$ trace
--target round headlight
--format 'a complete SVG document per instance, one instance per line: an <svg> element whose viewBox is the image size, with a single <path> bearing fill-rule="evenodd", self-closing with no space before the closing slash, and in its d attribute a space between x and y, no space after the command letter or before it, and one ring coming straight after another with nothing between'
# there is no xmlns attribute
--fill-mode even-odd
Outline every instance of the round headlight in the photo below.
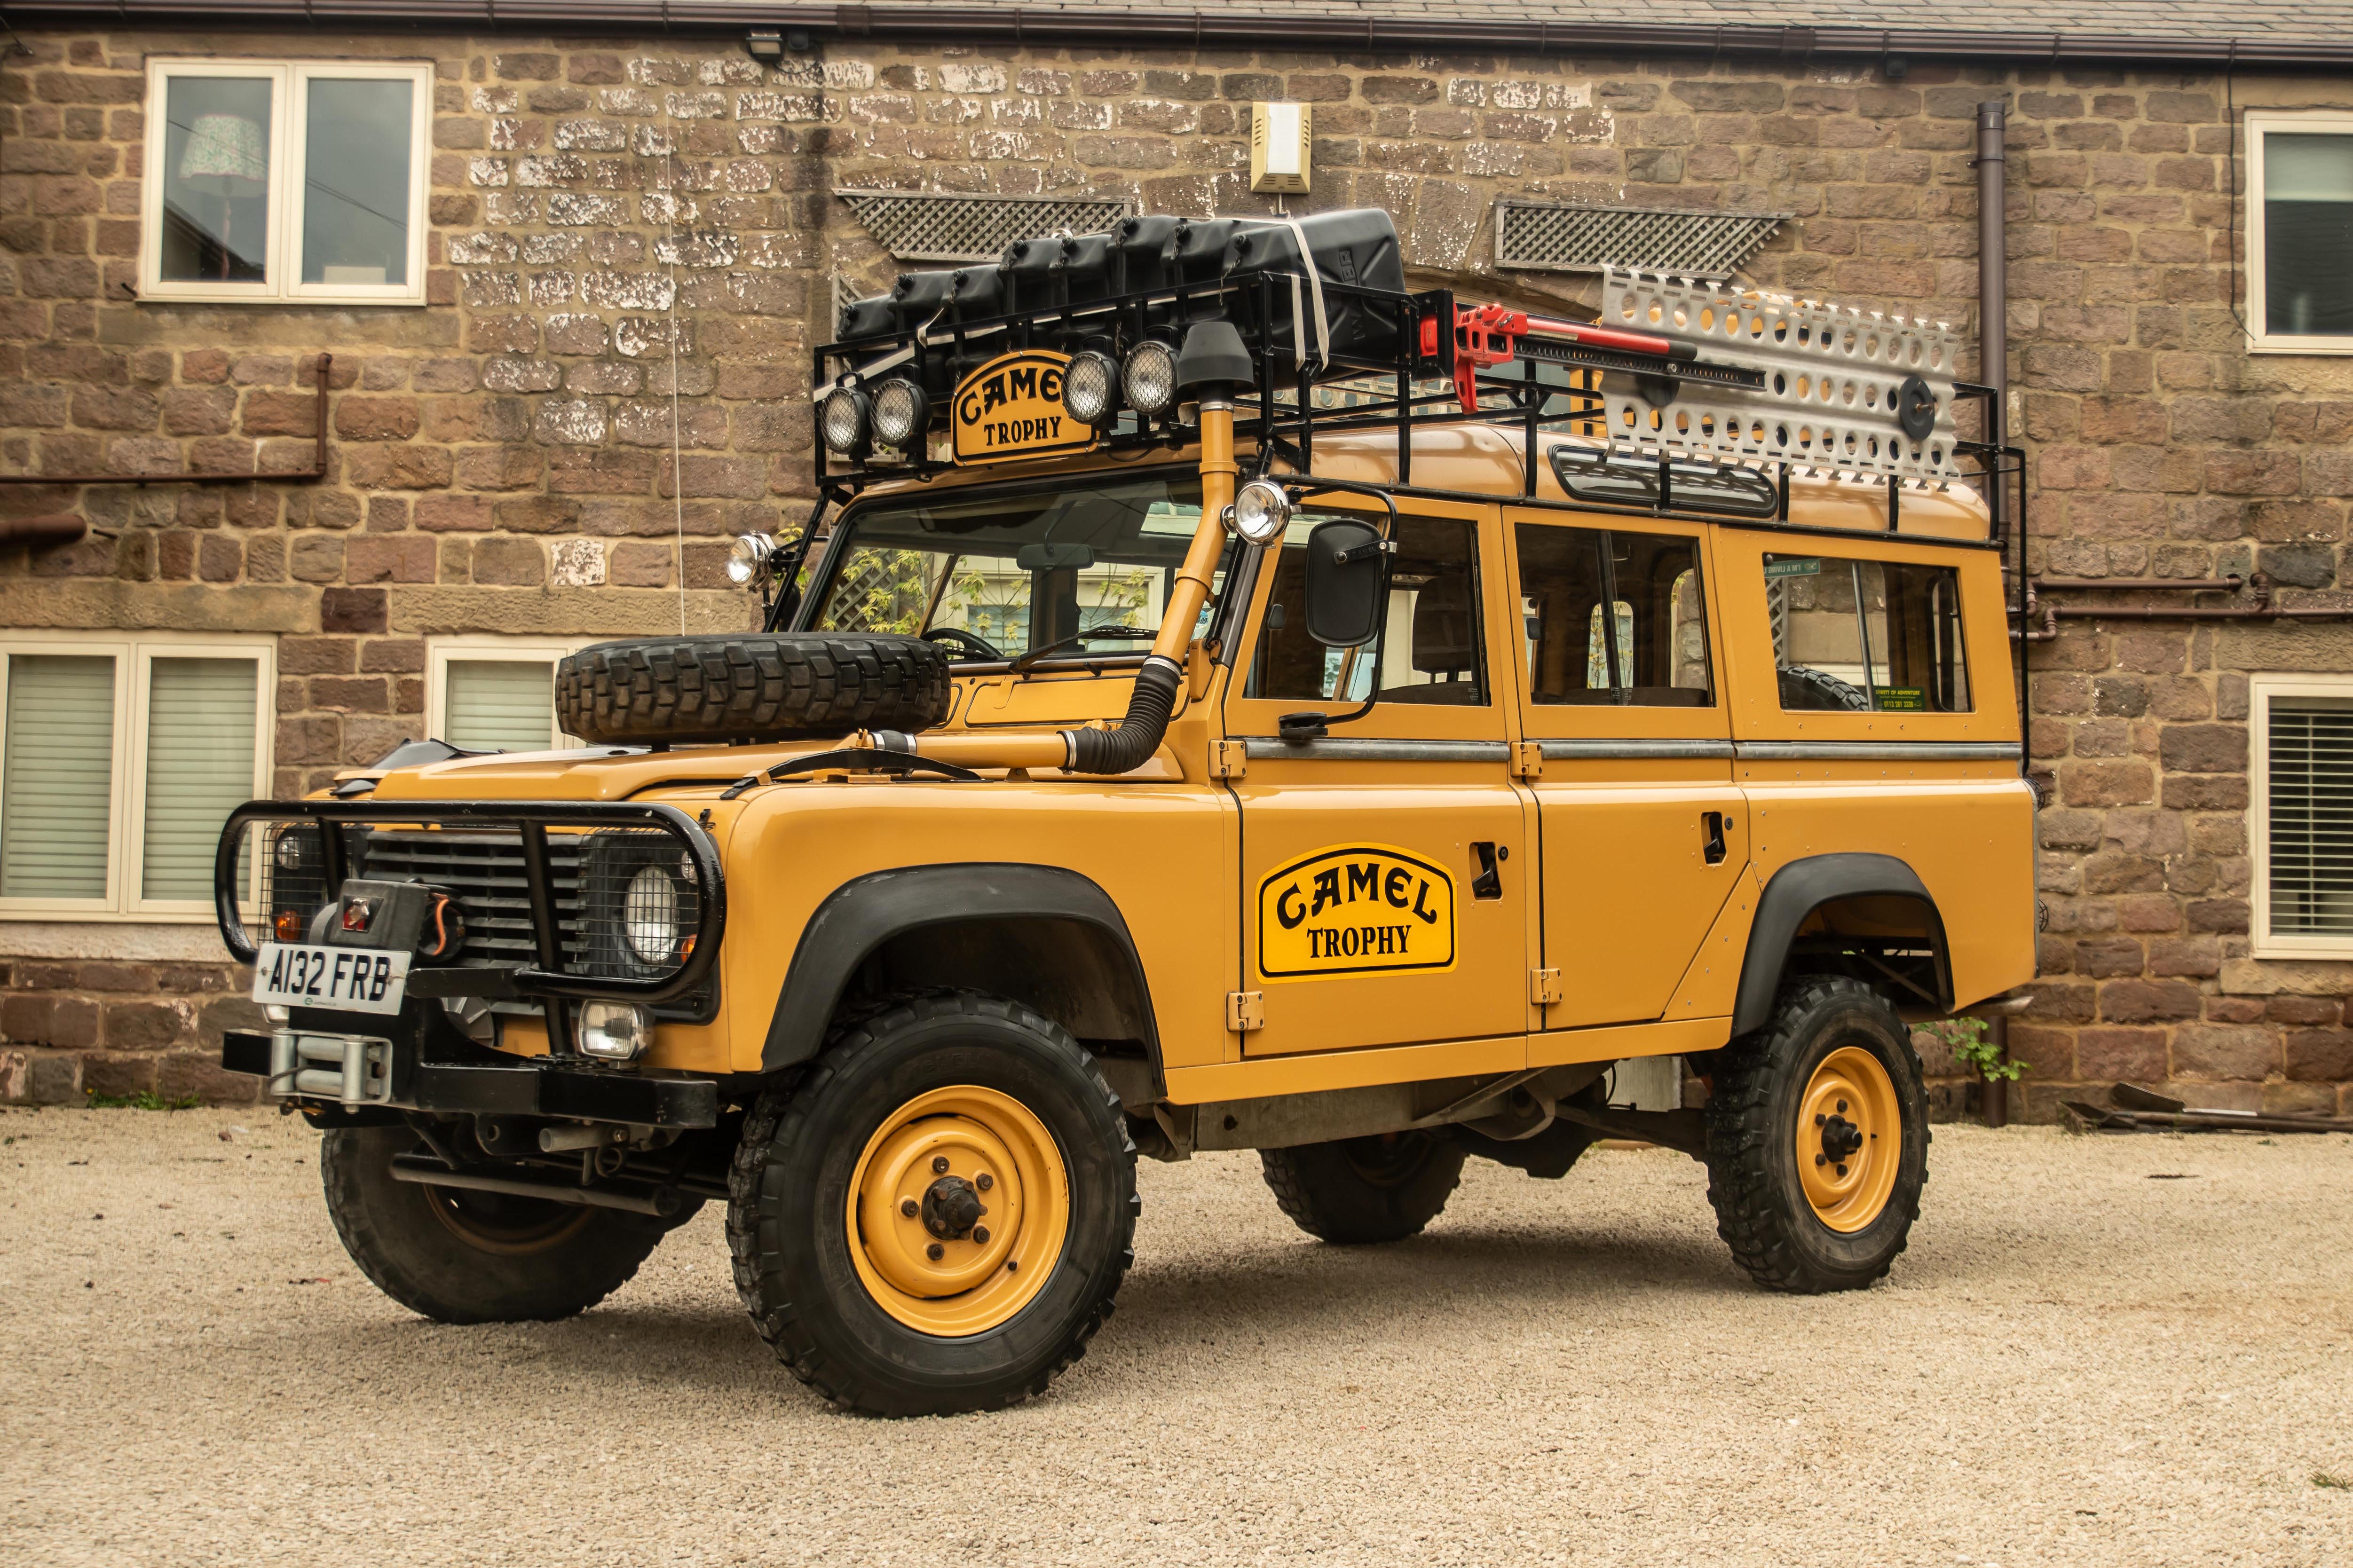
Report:
<svg viewBox="0 0 2353 1568"><path fill-rule="evenodd" d="M825 443L831 450L847 455L862 450L866 441L871 403L865 392L854 387L841 387L826 396L821 407L821 424Z"/></svg>
<svg viewBox="0 0 2353 1568"><path fill-rule="evenodd" d="M1067 415L1077 423L1091 427L1103 424L1112 413L1116 397L1119 377L1117 368L1107 355L1088 350L1073 357L1064 370L1062 401Z"/></svg>
<svg viewBox="0 0 2353 1568"><path fill-rule="evenodd" d="M739 586L747 585L757 580L775 552L776 545L770 535L749 534L739 537L732 545L724 571L730 582Z"/></svg>
<svg viewBox="0 0 2353 1568"><path fill-rule="evenodd" d="M1138 343L1126 356L1123 377L1123 391L1129 405L1147 416L1164 413L1173 404L1176 388L1176 356L1173 348L1158 340L1147 339Z"/></svg>
<svg viewBox="0 0 2353 1568"><path fill-rule="evenodd" d="M631 952L642 963L655 966L670 963L677 954L681 938L680 900L677 884L665 868L649 865L640 869L632 879L625 892L622 925Z"/></svg>
<svg viewBox="0 0 2353 1568"><path fill-rule="evenodd" d="M1279 485L1261 479L1243 485L1238 491L1231 510L1234 531L1252 545L1266 545L1282 537L1289 523L1292 509L1288 496Z"/></svg>
<svg viewBox="0 0 2353 1568"><path fill-rule="evenodd" d="M288 831L281 834L275 844L273 854L277 865L281 870L290 872L301 869L304 863L303 845L296 832Z"/></svg>
<svg viewBox="0 0 2353 1568"><path fill-rule="evenodd" d="M871 403L874 435L881 444L903 451L922 443L929 423L928 399L923 388L913 381L896 377L883 382L876 390Z"/></svg>

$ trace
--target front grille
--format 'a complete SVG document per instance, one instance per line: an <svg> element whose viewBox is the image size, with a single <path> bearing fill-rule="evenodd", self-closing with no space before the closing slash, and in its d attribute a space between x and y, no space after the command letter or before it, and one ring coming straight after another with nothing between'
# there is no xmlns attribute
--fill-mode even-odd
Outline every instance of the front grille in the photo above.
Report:
<svg viewBox="0 0 2353 1568"><path fill-rule="evenodd" d="M702 922L701 897L692 866L679 837L659 829L617 828L590 833L548 833L548 859L565 970L575 974L654 979L674 973L686 962L691 945L664 947L664 931L692 933ZM349 828L344 838L350 876L385 881L424 883L451 894L462 912L467 938L456 962L478 966L538 966L520 834L489 829ZM275 826L264 846L266 933L283 941L306 941L314 917L328 900L319 829L312 824Z"/></svg>
<svg viewBox="0 0 2353 1568"><path fill-rule="evenodd" d="M363 862L353 873L379 880L424 882L448 891L459 902L466 921L467 938L459 961L472 965L536 965L537 959L520 835L468 829L428 831L378 830L368 835ZM583 969L580 862L584 835L548 835L549 867L566 969Z"/></svg>

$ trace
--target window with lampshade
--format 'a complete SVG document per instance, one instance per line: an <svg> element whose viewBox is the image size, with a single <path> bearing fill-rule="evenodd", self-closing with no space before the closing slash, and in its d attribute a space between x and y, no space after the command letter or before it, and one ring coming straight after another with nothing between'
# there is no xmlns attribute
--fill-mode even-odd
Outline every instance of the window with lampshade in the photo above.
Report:
<svg viewBox="0 0 2353 1568"><path fill-rule="evenodd" d="M424 303L425 186L432 80L430 65L158 58L150 62L140 296L149 300L413 305Z"/></svg>

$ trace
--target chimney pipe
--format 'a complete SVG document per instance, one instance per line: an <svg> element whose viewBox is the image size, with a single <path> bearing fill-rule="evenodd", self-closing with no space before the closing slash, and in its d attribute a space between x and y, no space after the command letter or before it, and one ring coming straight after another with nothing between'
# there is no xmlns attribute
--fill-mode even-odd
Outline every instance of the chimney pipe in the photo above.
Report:
<svg viewBox="0 0 2353 1568"><path fill-rule="evenodd" d="M1980 363L1978 380L1996 389L1995 427L1984 434L1987 439L2000 445L2007 439L2007 307L2004 141L2006 127L2006 102L1998 100L1979 103L1977 115L1978 139L1979 300Z"/></svg>

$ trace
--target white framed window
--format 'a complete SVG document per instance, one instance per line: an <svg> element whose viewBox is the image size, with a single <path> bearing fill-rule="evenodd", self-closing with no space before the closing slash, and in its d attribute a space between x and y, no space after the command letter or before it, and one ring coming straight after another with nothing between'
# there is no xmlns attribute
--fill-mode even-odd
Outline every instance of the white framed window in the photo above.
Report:
<svg viewBox="0 0 2353 1568"><path fill-rule="evenodd" d="M2353 353L2353 114L2249 112L2246 116L2248 324L2256 353Z"/></svg>
<svg viewBox="0 0 2353 1568"><path fill-rule="evenodd" d="M2252 736L2253 952L2261 958L2353 959L2353 675L2254 675L2251 680Z"/></svg>
<svg viewBox="0 0 2353 1568"><path fill-rule="evenodd" d="M59 920L211 918L213 855L222 824L236 805L270 793L275 698L274 640L267 637L60 632L0 634L0 915Z"/></svg>
<svg viewBox="0 0 2353 1568"><path fill-rule="evenodd" d="M433 68L429 64L155 58L148 66L140 289L142 299L181 300L423 305L425 219Z"/></svg>
<svg viewBox="0 0 2353 1568"><path fill-rule="evenodd" d="M543 640L499 637L436 638L427 647L427 735L468 752L524 752L578 747L585 743L557 728L553 683L557 661L594 639Z"/></svg>

